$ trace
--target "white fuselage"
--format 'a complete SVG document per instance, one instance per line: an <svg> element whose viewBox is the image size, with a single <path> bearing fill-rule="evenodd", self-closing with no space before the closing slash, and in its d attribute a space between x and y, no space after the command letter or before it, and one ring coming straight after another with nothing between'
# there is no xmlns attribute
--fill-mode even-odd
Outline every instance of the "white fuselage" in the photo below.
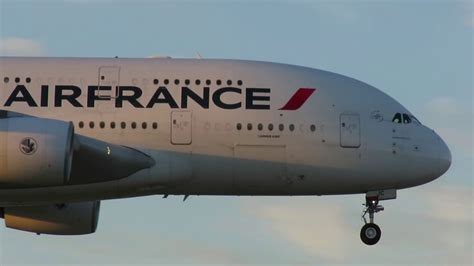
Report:
<svg viewBox="0 0 474 266"><path fill-rule="evenodd" d="M0 109L40 117L73 122L75 133L100 140L137 149L150 156L156 162L153 166L118 180L90 184L14 189L0 189L0 206L38 203L95 200L157 194L224 195L314 195L360 193L383 189L399 189L426 183L442 175L449 168L450 154L444 142L430 129L418 123L396 123L391 120L396 113L411 115L402 105L376 88L356 80L333 73L309 68L272 63L232 60L180 59L142 59L0 58Z"/></svg>

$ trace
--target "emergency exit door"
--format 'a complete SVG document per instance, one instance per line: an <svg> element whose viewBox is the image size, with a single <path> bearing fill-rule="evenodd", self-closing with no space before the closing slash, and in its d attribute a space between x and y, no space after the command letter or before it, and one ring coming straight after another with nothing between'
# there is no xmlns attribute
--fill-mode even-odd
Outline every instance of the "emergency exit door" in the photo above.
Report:
<svg viewBox="0 0 474 266"><path fill-rule="evenodd" d="M192 112L188 111L173 111L171 114L171 143L177 145L186 145L191 144L192 140Z"/></svg>
<svg viewBox="0 0 474 266"><path fill-rule="evenodd" d="M360 147L360 118L358 114L340 114L340 143L341 147L348 148L356 148Z"/></svg>

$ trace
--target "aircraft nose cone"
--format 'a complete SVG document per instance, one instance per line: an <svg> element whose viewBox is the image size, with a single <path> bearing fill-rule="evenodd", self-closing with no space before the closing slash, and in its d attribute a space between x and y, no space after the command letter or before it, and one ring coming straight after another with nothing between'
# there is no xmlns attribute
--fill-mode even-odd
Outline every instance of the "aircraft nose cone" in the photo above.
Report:
<svg viewBox="0 0 474 266"><path fill-rule="evenodd" d="M451 153L449 148L445 142L440 138L439 137L440 141L439 162L439 166L440 176L444 174L450 167L452 160Z"/></svg>

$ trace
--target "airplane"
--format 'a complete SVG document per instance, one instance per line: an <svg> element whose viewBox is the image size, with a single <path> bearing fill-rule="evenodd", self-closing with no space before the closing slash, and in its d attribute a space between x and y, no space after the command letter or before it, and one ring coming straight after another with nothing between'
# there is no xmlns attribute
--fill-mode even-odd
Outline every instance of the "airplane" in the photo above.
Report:
<svg viewBox="0 0 474 266"><path fill-rule="evenodd" d="M98 222L100 201L104 200L151 195L183 195L185 201L189 195L298 196L364 194L363 226L359 236L366 245L375 245L381 237L381 229L374 221L375 214L385 209L379 201L395 199L397 190L422 185L442 176L451 167L450 149L436 132L423 124L401 104L377 88L347 76L302 66L256 61L217 59L134 58L62 58L0 57L0 215L5 221L6 227L40 234L75 235L95 233Z"/></svg>

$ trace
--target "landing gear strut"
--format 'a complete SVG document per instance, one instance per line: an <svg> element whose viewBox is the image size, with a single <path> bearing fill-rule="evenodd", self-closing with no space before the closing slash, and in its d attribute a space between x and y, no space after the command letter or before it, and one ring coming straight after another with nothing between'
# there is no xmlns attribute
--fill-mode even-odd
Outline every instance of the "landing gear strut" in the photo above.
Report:
<svg viewBox="0 0 474 266"><path fill-rule="evenodd" d="M363 242L368 245L373 245L377 243L380 239L381 235L381 230L378 225L374 224L374 214L384 210L384 207L378 204L379 202L379 196L371 196L373 197L366 196L366 202L364 205L365 207L362 216L362 218L365 224L362 228L360 233L360 237ZM366 215L369 214L369 222L367 222Z"/></svg>

